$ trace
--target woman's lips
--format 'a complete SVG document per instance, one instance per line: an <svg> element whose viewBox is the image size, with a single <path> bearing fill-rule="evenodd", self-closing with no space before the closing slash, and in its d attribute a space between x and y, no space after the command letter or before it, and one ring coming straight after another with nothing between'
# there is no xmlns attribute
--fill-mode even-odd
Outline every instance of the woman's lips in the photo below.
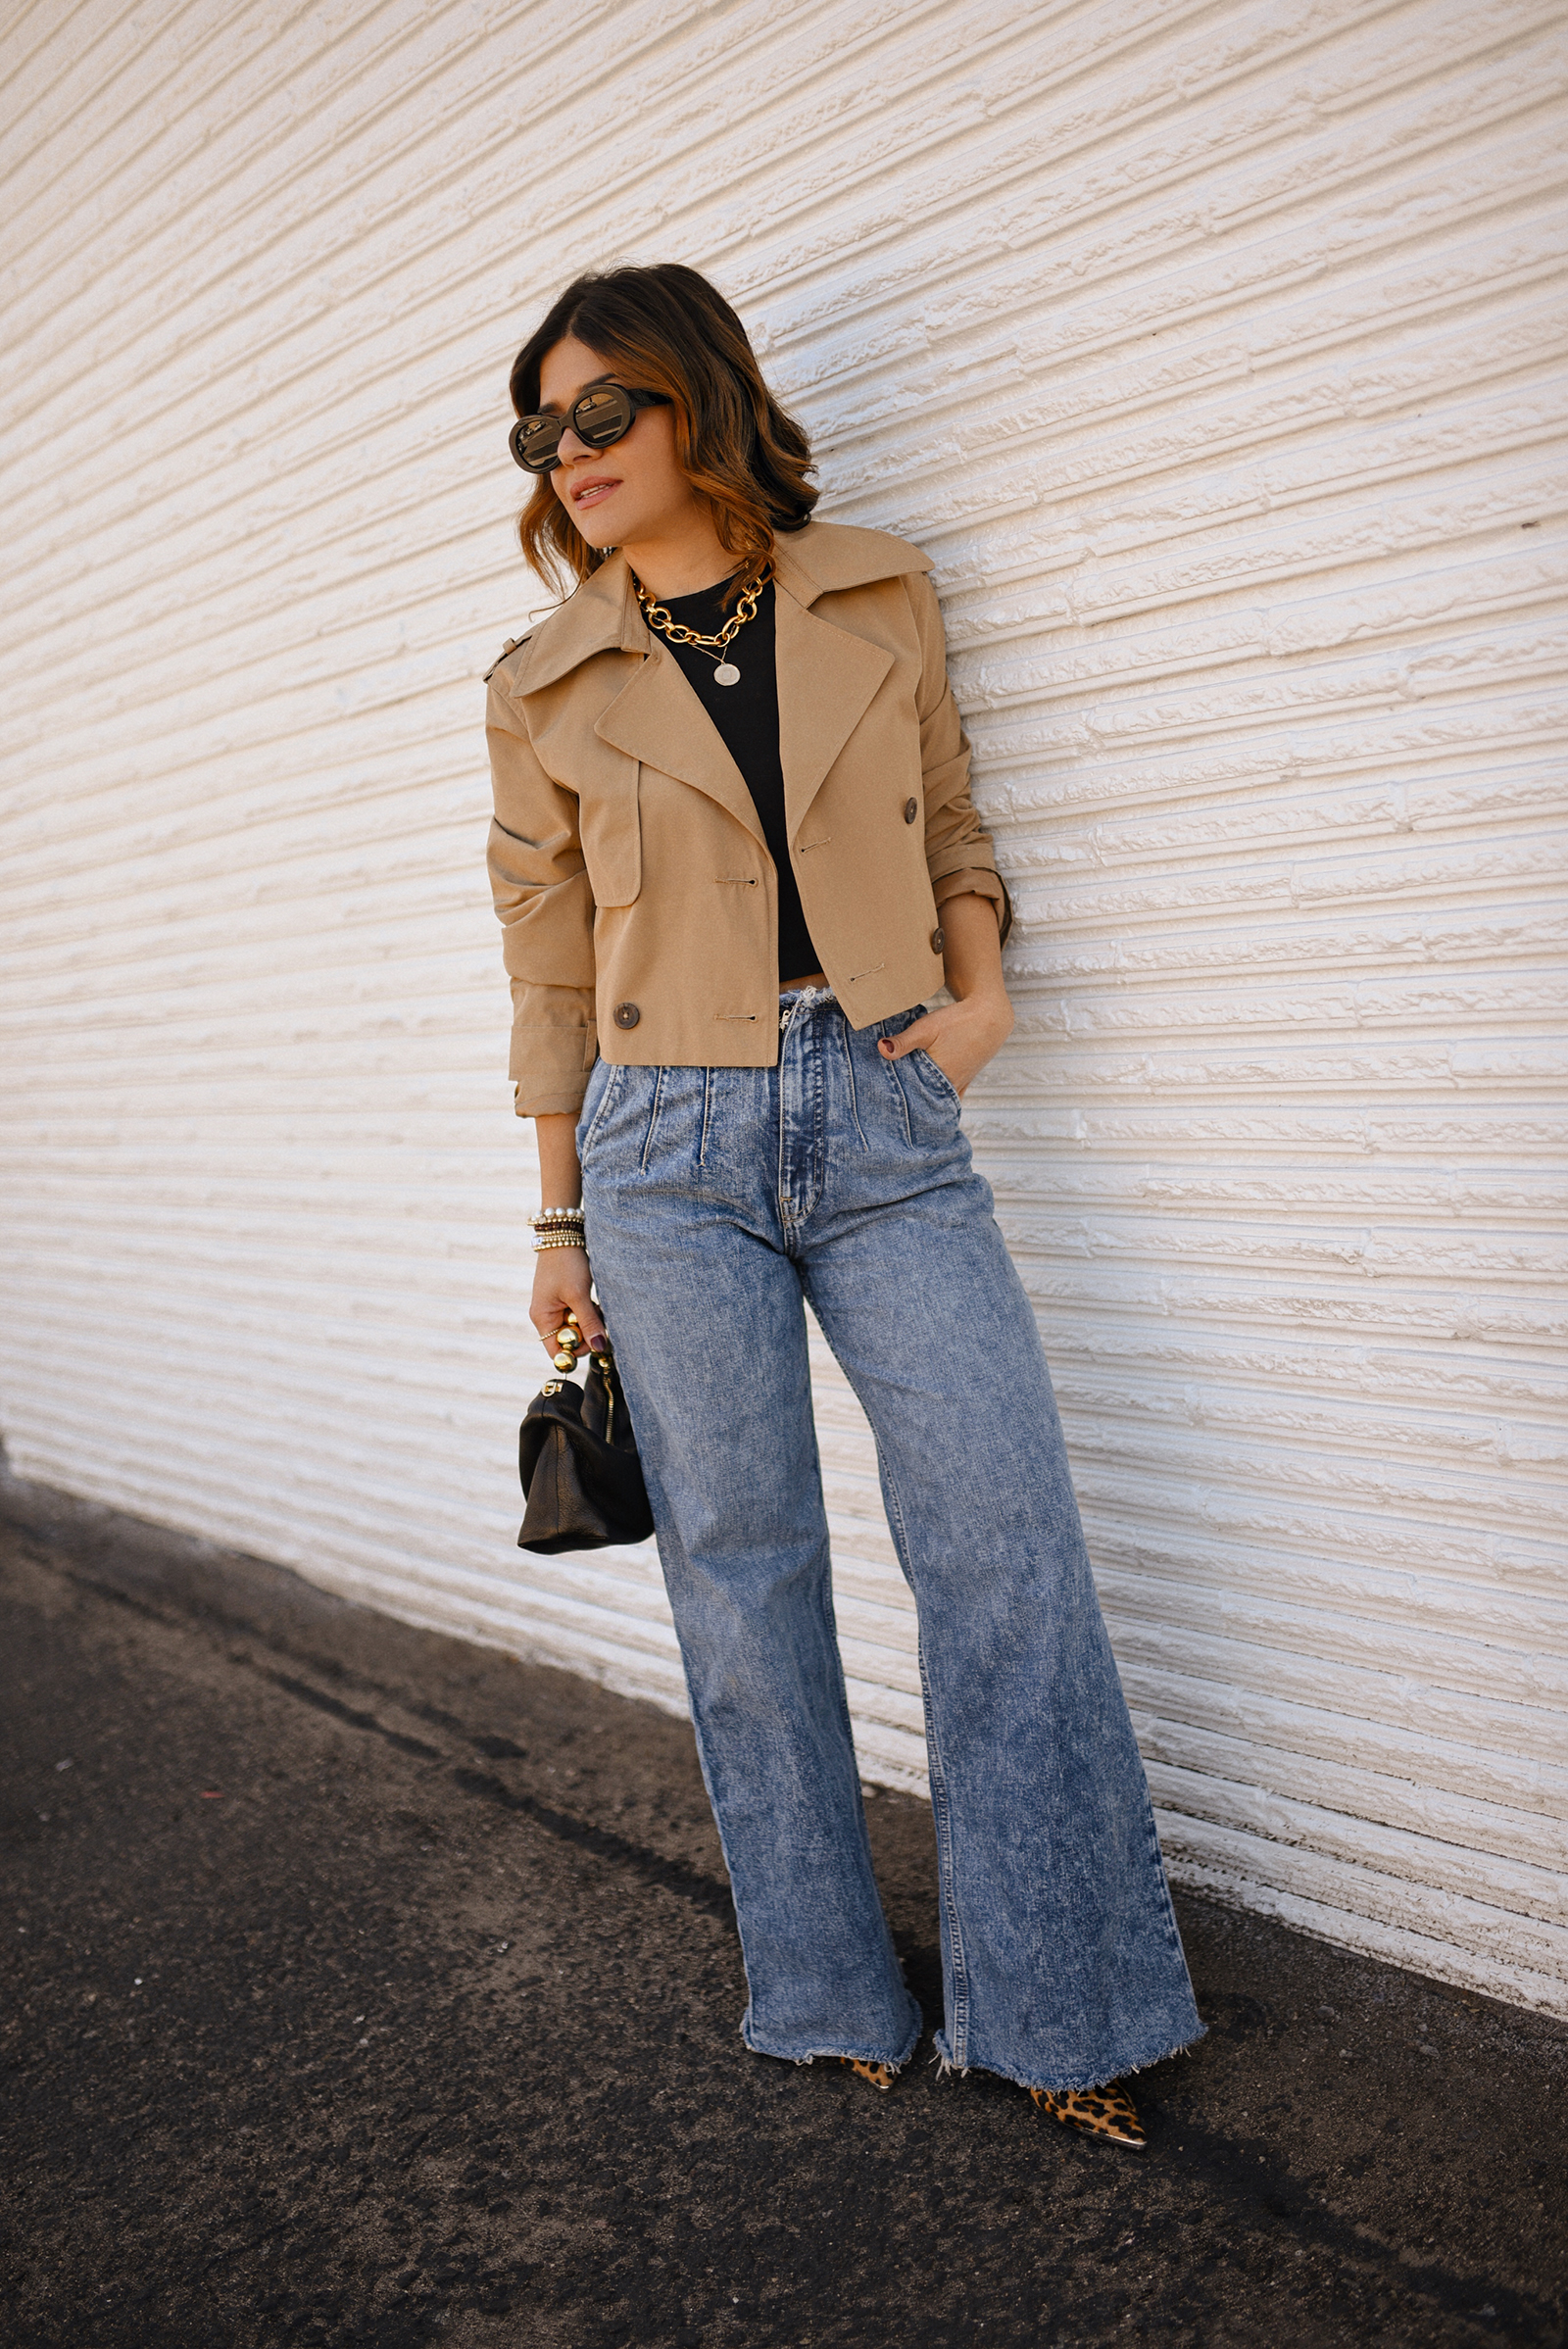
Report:
<svg viewBox="0 0 1568 2349"><path fill-rule="evenodd" d="M581 508L595 506L600 503L619 485L618 479L611 477L595 476L573 487L570 494L573 505Z"/></svg>

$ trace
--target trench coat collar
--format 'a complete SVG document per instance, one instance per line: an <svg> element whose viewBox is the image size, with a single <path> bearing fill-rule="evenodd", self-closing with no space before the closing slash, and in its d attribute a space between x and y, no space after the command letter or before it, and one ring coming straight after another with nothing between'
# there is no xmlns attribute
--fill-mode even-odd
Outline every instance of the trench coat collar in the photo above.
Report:
<svg viewBox="0 0 1568 2349"><path fill-rule="evenodd" d="M618 649L647 655L652 647L625 557L618 550L543 621L522 648L513 689L520 696L546 689L600 651ZM777 537L772 560L778 587L806 611L823 594L933 567L919 550L886 532L811 521L799 532Z"/></svg>
<svg viewBox="0 0 1568 2349"><path fill-rule="evenodd" d="M919 551L885 533L814 523L775 543L775 642L779 683L780 752L788 834L795 842L820 786L894 663L890 652L817 614L810 608L822 594L932 567ZM520 696L544 690L600 652L617 650L644 656L595 725L595 734L625 754L688 783L719 803L760 842L764 837L750 791L715 726L671 653L646 628L627 560L618 551L582 584L537 634L518 666L514 688Z"/></svg>

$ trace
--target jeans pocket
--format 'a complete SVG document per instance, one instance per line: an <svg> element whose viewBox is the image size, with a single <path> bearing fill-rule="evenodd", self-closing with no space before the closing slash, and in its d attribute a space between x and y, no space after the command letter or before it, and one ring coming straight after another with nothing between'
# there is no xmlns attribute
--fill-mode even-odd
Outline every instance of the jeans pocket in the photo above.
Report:
<svg viewBox="0 0 1568 2349"><path fill-rule="evenodd" d="M929 1052L922 1048L916 1048L909 1057L934 1094L955 1111L961 1110L960 1098L956 1087Z"/></svg>

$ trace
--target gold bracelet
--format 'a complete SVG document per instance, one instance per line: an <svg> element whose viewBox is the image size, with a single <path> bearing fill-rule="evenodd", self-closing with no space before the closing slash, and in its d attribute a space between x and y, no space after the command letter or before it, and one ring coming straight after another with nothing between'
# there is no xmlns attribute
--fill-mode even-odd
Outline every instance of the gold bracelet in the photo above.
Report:
<svg viewBox="0 0 1568 2349"><path fill-rule="evenodd" d="M533 1252L542 1252L548 1249L565 1248L572 1248L586 1251L584 1235L564 1232L557 1234L535 1234L533 1241Z"/></svg>

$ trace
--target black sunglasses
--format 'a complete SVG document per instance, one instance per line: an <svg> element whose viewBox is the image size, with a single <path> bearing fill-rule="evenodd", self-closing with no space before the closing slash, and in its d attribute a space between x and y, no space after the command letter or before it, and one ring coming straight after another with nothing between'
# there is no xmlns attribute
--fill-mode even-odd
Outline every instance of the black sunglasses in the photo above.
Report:
<svg viewBox="0 0 1568 2349"><path fill-rule="evenodd" d="M564 416L548 413L525 415L510 429L509 446L515 464L533 473L547 473L559 465L559 444L567 426L589 447L599 450L612 445L629 431L640 409L673 404L667 395L609 383L591 386L580 395Z"/></svg>

